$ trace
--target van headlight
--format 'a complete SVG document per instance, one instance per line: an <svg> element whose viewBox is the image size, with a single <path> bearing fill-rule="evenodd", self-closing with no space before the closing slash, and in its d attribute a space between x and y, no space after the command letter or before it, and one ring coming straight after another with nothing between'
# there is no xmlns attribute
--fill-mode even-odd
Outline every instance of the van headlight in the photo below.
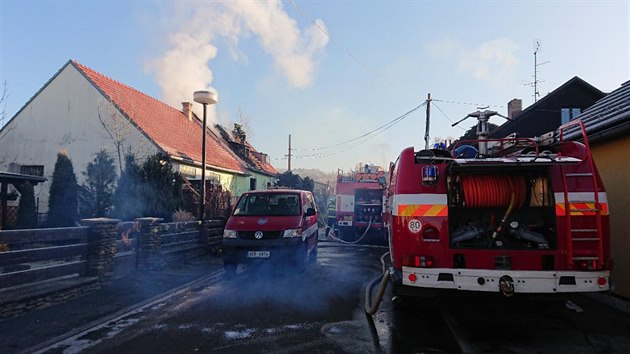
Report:
<svg viewBox="0 0 630 354"><path fill-rule="evenodd" d="M223 236L225 238L237 238L237 231L235 230L224 229Z"/></svg>
<svg viewBox="0 0 630 354"><path fill-rule="evenodd" d="M283 234L283 237L301 237L302 233L302 230L300 229L288 229L290 230L285 230Z"/></svg>

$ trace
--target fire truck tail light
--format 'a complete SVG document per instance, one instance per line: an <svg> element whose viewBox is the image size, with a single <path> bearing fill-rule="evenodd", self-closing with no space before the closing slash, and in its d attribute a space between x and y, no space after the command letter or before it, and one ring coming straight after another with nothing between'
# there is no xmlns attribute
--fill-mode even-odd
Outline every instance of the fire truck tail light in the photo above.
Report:
<svg viewBox="0 0 630 354"><path fill-rule="evenodd" d="M604 286L606 285L607 281L605 277L599 277L597 283L598 281L598 285L603 287Z"/></svg>
<svg viewBox="0 0 630 354"><path fill-rule="evenodd" d="M414 256L414 265L415 267L428 268L432 267L433 263L433 261L431 257L425 256Z"/></svg>
<svg viewBox="0 0 630 354"><path fill-rule="evenodd" d="M413 274L409 274L408 278L410 282L415 282L417 280L417 276L416 275L412 273Z"/></svg>

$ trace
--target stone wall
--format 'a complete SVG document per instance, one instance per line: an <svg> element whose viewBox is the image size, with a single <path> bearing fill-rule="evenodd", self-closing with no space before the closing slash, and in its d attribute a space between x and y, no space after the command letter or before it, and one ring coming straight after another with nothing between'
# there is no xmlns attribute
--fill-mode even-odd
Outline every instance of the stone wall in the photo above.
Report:
<svg viewBox="0 0 630 354"><path fill-rule="evenodd" d="M43 286L21 289L2 294L0 298L0 318L4 318L16 316L31 311L45 308L68 301L81 296L100 289L101 284L96 277L76 277L72 279L56 280L54 284L49 284L49 286Z"/></svg>

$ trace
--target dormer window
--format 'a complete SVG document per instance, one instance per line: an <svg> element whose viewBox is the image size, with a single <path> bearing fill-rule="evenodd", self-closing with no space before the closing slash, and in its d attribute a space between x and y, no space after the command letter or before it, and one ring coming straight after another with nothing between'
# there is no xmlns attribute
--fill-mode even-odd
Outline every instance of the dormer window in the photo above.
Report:
<svg viewBox="0 0 630 354"><path fill-rule="evenodd" d="M561 124L565 124L574 119L581 114L581 109L579 108L562 108L561 111Z"/></svg>

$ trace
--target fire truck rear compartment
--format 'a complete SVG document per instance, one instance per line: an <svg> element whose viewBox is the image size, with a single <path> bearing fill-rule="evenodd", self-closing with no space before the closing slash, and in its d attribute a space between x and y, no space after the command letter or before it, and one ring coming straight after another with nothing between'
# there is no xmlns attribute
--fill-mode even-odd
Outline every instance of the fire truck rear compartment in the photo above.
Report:
<svg viewBox="0 0 630 354"><path fill-rule="evenodd" d="M449 215L448 219L451 249L499 249L522 250L527 249L548 250L557 249L557 240L555 210L555 204L550 188L548 168L530 168L522 167L498 171L494 168L492 173L484 173L483 169L452 171L448 180Z"/></svg>
<svg viewBox="0 0 630 354"><path fill-rule="evenodd" d="M355 192L355 222L362 223L360 222L369 223L382 223L382 205L383 191L380 189L357 189Z"/></svg>

